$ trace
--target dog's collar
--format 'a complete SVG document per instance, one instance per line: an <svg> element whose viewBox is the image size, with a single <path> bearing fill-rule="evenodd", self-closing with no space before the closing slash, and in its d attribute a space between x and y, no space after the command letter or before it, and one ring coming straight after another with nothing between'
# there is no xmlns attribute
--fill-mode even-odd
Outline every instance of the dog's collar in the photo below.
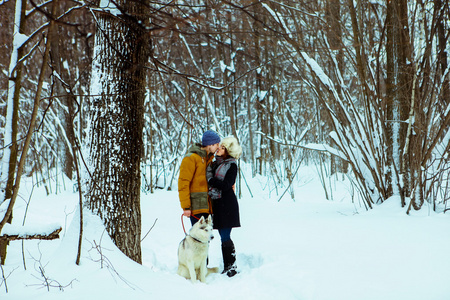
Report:
<svg viewBox="0 0 450 300"><path fill-rule="evenodd" d="M197 239L191 235L186 235L190 237L195 241L199 243L205 244L209 242L203 242Z"/></svg>

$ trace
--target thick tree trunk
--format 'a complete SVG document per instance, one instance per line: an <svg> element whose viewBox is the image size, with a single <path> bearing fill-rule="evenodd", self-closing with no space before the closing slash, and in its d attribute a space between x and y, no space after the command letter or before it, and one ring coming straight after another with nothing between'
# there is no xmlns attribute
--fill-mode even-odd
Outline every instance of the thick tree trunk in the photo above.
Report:
<svg viewBox="0 0 450 300"><path fill-rule="evenodd" d="M144 67L149 57L150 41L143 25L148 21L140 14L147 9L142 2L118 1L118 5L129 15L112 16L103 14L98 16L99 21L96 39L95 56L97 60L94 65L91 94L100 96L91 98L90 109L90 174L87 198L90 209L101 217L111 238L121 251L136 262L141 263L141 225L140 196L141 174L140 167L144 118L144 103L146 85Z"/></svg>

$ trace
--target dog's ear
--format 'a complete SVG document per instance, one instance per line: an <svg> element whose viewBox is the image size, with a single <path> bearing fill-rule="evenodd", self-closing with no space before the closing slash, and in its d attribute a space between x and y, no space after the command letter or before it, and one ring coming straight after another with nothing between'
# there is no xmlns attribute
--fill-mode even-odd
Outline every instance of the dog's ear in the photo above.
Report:
<svg viewBox="0 0 450 300"><path fill-rule="evenodd" d="M199 220L200 224L203 224L205 221L205 219L203 215Z"/></svg>
<svg viewBox="0 0 450 300"><path fill-rule="evenodd" d="M207 221L207 223L211 224L212 222L211 214L210 216L209 214Z"/></svg>

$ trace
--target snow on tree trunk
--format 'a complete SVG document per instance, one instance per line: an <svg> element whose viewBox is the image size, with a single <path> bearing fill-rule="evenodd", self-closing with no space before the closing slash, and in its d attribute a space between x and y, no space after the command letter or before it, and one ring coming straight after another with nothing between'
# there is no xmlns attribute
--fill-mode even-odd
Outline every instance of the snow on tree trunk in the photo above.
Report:
<svg viewBox="0 0 450 300"><path fill-rule="evenodd" d="M148 35L143 28L144 18L141 14L146 9L143 2L117 1L122 11L114 16L102 13L97 15L97 31L95 45L91 87L90 111L89 148L89 172L87 198L90 209L101 217L109 234L119 249L136 262L141 263L141 223L140 200L141 173L140 169L141 153L143 148L142 139L144 121L145 79L144 66L148 59L150 46ZM112 7L111 12L119 12Z"/></svg>

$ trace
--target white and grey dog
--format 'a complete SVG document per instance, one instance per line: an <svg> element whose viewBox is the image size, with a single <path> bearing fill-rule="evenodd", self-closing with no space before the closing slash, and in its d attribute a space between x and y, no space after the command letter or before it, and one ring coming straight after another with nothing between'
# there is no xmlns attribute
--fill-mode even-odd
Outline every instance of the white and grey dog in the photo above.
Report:
<svg viewBox="0 0 450 300"><path fill-rule="evenodd" d="M193 225L189 232L189 234L180 242L178 250L178 269L177 274L191 280L194 284L198 278L201 282L205 282L206 276L210 273L217 273L219 268L207 268L207 260L209 247L209 243L213 238L213 229L211 215L207 219L201 217L199 221Z"/></svg>

